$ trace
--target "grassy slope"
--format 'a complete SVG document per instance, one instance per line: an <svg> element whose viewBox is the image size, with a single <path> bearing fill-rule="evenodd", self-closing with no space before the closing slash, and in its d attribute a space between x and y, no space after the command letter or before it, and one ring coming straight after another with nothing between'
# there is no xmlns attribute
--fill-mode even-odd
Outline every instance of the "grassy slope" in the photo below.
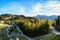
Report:
<svg viewBox="0 0 60 40"><path fill-rule="evenodd" d="M4 24L0 23L0 28L6 28L7 26L7 24Z"/></svg>
<svg viewBox="0 0 60 40"><path fill-rule="evenodd" d="M60 40L60 35L57 35L53 33L54 34L52 34L42 37L35 39L36 40ZM5 40L10 39L8 36L2 36L2 38L1 36L2 40L4 40L7 39ZM25 37L19 36L18 37L19 39L22 40L27 40ZM12 37L10 37L14 39L17 37Z"/></svg>
<svg viewBox="0 0 60 40"><path fill-rule="evenodd" d="M50 35L39 38L35 39L38 40L60 40L60 35L57 35L53 33L54 34L50 34ZM11 39L7 36L1 36L0 40L1 39L2 40L7 40ZM17 37L21 40L27 40L27 39L21 36L19 36ZM5 29L4 27L1 32L4 34L6 34ZM16 32L17 34L17 31L12 31L15 33ZM16 37L13 37L14 40ZM5 24L4 23L4 25L5 25Z"/></svg>
<svg viewBox="0 0 60 40"><path fill-rule="evenodd" d="M36 39L39 40L60 40L60 35L57 35L53 33L53 34L40 38Z"/></svg>

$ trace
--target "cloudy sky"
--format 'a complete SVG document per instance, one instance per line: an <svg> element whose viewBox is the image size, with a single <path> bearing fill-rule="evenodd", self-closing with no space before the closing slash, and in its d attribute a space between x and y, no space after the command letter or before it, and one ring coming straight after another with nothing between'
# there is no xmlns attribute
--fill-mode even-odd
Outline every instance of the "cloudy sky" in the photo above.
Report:
<svg viewBox="0 0 60 40"><path fill-rule="evenodd" d="M0 14L6 14L4 13L14 14L21 15L30 16L43 15L60 15L60 0L0 0Z"/></svg>

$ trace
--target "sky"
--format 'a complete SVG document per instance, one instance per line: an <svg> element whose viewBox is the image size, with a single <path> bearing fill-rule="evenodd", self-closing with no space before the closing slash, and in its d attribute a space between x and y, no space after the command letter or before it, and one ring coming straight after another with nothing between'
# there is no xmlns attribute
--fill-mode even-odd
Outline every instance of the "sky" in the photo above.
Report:
<svg viewBox="0 0 60 40"><path fill-rule="evenodd" d="M31 16L42 15L48 15L46 16L54 15L60 15L60 0L0 0L0 15L3 14L7 14L5 13L12 14L23 15L27 16Z"/></svg>

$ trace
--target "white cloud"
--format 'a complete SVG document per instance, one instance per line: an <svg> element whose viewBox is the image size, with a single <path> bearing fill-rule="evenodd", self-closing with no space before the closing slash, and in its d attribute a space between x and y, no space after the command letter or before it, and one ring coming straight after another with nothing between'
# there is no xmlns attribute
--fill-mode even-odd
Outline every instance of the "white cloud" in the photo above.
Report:
<svg viewBox="0 0 60 40"><path fill-rule="evenodd" d="M38 3L36 4L34 4L31 9L29 15L34 16L39 15L42 7L42 4ZM42 14L42 13L41 12L41 14Z"/></svg>
<svg viewBox="0 0 60 40"><path fill-rule="evenodd" d="M32 12L39 12L42 6L40 3L38 3L33 6L32 7Z"/></svg>
<svg viewBox="0 0 60 40"><path fill-rule="evenodd" d="M50 1L52 2L47 2L47 4L45 6L46 10L45 8L46 11L44 11L48 13L46 14L55 15L60 15L60 3L57 1Z"/></svg>
<svg viewBox="0 0 60 40"><path fill-rule="evenodd" d="M27 9L27 7L22 6L19 4L15 2L9 3L5 6L1 8L0 8L0 13L14 13L14 14L26 15L26 16L36 16L36 15L60 15L60 2L57 1L55 0L49 0L49 1L47 1L45 4L42 4L42 3L36 3L36 4L33 4L32 8L30 9L30 8ZM27 10L26 10L27 9Z"/></svg>
<svg viewBox="0 0 60 40"><path fill-rule="evenodd" d="M32 5L35 7L32 7L32 11L30 11L34 14L45 15L60 15L60 2L56 1L49 1L44 4L37 3L36 5Z"/></svg>

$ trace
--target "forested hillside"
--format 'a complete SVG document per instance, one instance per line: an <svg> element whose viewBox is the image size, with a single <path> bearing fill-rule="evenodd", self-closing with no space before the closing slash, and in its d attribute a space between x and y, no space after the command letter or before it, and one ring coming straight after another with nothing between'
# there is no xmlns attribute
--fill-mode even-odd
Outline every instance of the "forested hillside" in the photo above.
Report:
<svg viewBox="0 0 60 40"><path fill-rule="evenodd" d="M58 16L58 18L52 21L53 20L40 19L38 19L34 17L27 17L23 15L17 15L7 14L4 14L0 15L0 24L4 24L4 26L1 26L0 27L2 27L2 29L6 30L4 29L10 27L5 25L5 24L10 25L14 24L12 23L16 24L23 33L25 35L29 37L29 38L33 38L42 36L48 34L50 34L51 29L49 28L53 26L54 27L59 31L60 31L60 16ZM12 31L9 32L9 34L14 33L14 34L19 32L16 31L16 27L13 26L15 25L11 26L15 28L10 30ZM3 35L5 33L6 35L6 32L2 31ZM7 27L4 27L5 26Z"/></svg>
<svg viewBox="0 0 60 40"><path fill-rule="evenodd" d="M53 26L52 25L52 21L50 20L37 19L33 17L26 17L22 15L16 15L8 14L4 14L0 16L1 20L0 18L0 21L4 21L5 24L7 24L11 25L13 22L14 20L14 23L20 27L24 34L30 37L35 37L47 34L49 33L49 27ZM3 18L3 19L2 20L2 18Z"/></svg>

